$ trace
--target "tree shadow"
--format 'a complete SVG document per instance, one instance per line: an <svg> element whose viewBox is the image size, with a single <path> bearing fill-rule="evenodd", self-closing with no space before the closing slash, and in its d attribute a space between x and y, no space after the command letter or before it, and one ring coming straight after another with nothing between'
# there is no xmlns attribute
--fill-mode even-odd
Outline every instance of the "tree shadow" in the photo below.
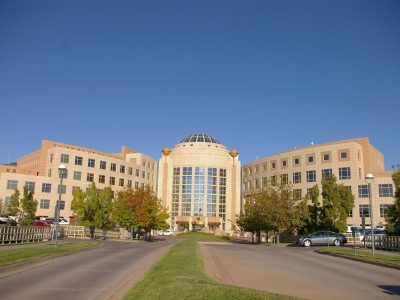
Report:
<svg viewBox="0 0 400 300"><path fill-rule="evenodd" d="M384 290L383 293L390 295L400 295L400 285L379 285L376 287L378 287Z"/></svg>

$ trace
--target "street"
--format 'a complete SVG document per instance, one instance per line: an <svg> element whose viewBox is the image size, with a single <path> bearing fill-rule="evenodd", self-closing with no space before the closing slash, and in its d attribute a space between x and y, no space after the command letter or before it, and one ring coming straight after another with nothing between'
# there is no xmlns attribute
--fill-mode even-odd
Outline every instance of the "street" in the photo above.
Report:
<svg viewBox="0 0 400 300"><path fill-rule="evenodd" d="M170 247L175 241L166 239L166 241L150 242L130 242L104 241L105 247L61 257L32 265L27 268L16 273L0 278L0 299L45 299L54 298L58 300L67 299L120 299L133 285Z"/></svg>
<svg viewBox="0 0 400 300"><path fill-rule="evenodd" d="M200 246L202 251L206 274L220 282L228 284L241 286L312 299L398 299L400 294L400 271L335 257L314 253L315 248L287 247L243 244L222 244L204 243Z"/></svg>

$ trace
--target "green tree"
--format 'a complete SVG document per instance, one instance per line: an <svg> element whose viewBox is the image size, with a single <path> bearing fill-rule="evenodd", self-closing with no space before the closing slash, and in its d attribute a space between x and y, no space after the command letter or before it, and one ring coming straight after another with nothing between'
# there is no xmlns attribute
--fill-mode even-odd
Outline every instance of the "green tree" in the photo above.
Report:
<svg viewBox="0 0 400 300"><path fill-rule="evenodd" d="M110 187L107 187L99 191L98 200L98 206L94 216L94 223L95 227L103 230L103 238L106 239L107 230L111 229L113 225L112 216L113 193Z"/></svg>
<svg viewBox="0 0 400 300"><path fill-rule="evenodd" d="M75 214L79 217L80 223L84 226L89 228L90 232L90 236L93 240L94 236L94 231L96 227L96 215L108 214L105 210L109 207L100 205L100 192L96 187L95 183L92 183L85 192L80 189L75 189L73 193L73 198L72 202L71 207Z"/></svg>
<svg viewBox="0 0 400 300"><path fill-rule="evenodd" d="M25 226L29 226L33 225L37 209L38 202L34 198L34 192L28 190L27 186L25 186L24 189L23 193L23 197L21 200L20 225Z"/></svg>
<svg viewBox="0 0 400 300"><path fill-rule="evenodd" d="M348 211L354 207L354 196L349 188L341 184L337 184L337 181L335 175L330 175L332 176L327 176L322 179L322 204L320 216L320 228L322 229L343 232L346 230L346 225L347 215Z"/></svg>
<svg viewBox="0 0 400 300"><path fill-rule="evenodd" d="M394 204L389 207L385 218L387 223L386 226L386 230L388 234L389 235L393 235L400 236L400 171L394 173L392 177L395 187L395 199Z"/></svg>
<svg viewBox="0 0 400 300"><path fill-rule="evenodd" d="M19 196L20 198L20 193L18 189L17 188L13 194L12 194L10 198L10 202L7 204L6 205L6 212L11 216L19 217L20 213L20 206L19 208L20 203ZM16 221L9 218L9 220L8 224L11 225L17 225Z"/></svg>
<svg viewBox="0 0 400 300"><path fill-rule="evenodd" d="M307 234L315 231L319 229L321 221L321 209L319 199L320 194L318 185L314 185L311 190L310 195L306 195L303 201L303 205L305 205L303 215L302 213L303 226L298 229L301 234ZM308 205L309 200L312 202Z"/></svg>
<svg viewBox="0 0 400 300"><path fill-rule="evenodd" d="M135 215L135 205L132 200L134 199L134 191L131 187L127 189L119 192L116 199L114 201L113 205L112 216L113 220L121 226L121 227L131 231L132 237L133 239L133 234L134 228L137 228L138 226Z"/></svg>

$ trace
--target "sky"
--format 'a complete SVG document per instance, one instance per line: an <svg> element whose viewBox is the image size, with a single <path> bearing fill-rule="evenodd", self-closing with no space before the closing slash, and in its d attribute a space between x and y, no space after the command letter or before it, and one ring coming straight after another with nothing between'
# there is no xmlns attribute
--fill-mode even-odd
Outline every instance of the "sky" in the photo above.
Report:
<svg viewBox="0 0 400 300"><path fill-rule="evenodd" d="M384 154L386 170L400 163L400 1L307 0L245 1L206 0L180 1L93 1L89 0L53 1L36 1L2 0L0 4L0 163L8 163L39 148L42 138L109 152L119 152L123 144L159 160L162 147L172 147L190 133L207 133L218 139L229 149L238 149L242 163L298 147L343 139L367 136L372 144Z"/></svg>

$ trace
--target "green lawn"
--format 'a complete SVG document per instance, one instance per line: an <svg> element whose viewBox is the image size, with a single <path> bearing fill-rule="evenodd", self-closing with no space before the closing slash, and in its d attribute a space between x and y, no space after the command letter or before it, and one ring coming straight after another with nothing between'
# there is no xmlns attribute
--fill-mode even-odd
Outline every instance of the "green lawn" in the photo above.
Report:
<svg viewBox="0 0 400 300"><path fill-rule="evenodd" d="M374 257L371 253L371 249L356 249L356 254L355 256L353 248L334 247L325 247L327 248L322 248L316 251L321 253L336 254L347 257L364 261L368 261L387 264L396 266L400 266L400 254L398 253L382 251L376 251Z"/></svg>
<svg viewBox="0 0 400 300"><path fill-rule="evenodd" d="M212 299L218 300L229 299L297 299L287 296L269 293L261 291L220 284L209 278L203 272L203 265L201 255L197 241L223 241L225 239L208 234L200 233L190 233L177 236L185 239L172 247L168 253L126 294L124 299L160 299L164 300L173 299Z"/></svg>
<svg viewBox="0 0 400 300"><path fill-rule="evenodd" d="M58 246L60 247L56 247L50 244L34 247L15 249L0 250L0 266L5 266L17 263L32 261L43 257L52 256L64 253L79 251L79 250L98 247L103 246L96 242L90 241L85 242L73 243L65 243Z"/></svg>

